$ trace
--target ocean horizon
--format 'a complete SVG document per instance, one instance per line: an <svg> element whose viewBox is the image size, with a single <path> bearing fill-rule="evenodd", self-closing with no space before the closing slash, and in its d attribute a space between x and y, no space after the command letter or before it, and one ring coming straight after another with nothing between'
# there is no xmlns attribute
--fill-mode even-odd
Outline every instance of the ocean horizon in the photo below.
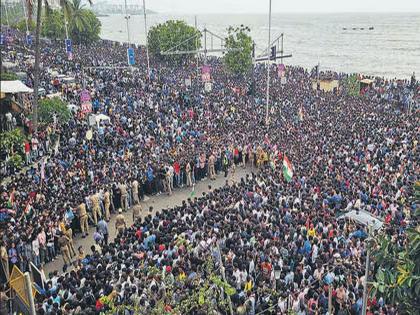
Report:
<svg viewBox="0 0 420 315"><path fill-rule="evenodd" d="M272 41L284 32L284 53L294 55L283 62L287 65L297 65L310 69L319 63L321 71L330 70L350 73L354 72L382 77L408 79L414 71L417 75L420 71L420 12L376 13L367 12L343 13L311 13L273 13L272 18L271 36ZM196 16L198 28L202 30L205 27L223 38L229 25L237 26L242 24L250 27L252 37L256 44L256 54L260 53L266 48L268 39L268 16L263 14L218 14L214 13L193 15L189 14L177 14L157 13L147 15L148 28L174 18L186 21L189 25L194 25ZM101 38L122 42L128 42L126 22L122 14L99 17L102 23ZM143 15L132 15L129 20L130 36L130 42L144 45L145 40ZM207 36L208 47L220 48L220 40Z"/></svg>

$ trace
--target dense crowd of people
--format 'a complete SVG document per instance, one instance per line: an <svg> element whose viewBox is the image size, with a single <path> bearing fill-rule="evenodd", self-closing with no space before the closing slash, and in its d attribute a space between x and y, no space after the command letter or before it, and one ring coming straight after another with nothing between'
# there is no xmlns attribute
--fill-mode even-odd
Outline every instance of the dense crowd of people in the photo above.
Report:
<svg viewBox="0 0 420 315"><path fill-rule="evenodd" d="M205 314L211 309L228 314L230 304L238 314L284 314L290 308L298 314L326 314L328 306L328 284L333 283L333 314L361 314L363 290L366 228L354 222L337 220L337 215L353 209L364 210L383 220L388 233L402 238L416 207L409 200L413 184L418 178L419 91L417 82L377 79L375 84L365 89L362 97L351 97L343 91L327 92L312 89L311 73L300 67L287 67L285 84L281 84L273 65L268 126L265 121L265 96L266 65L255 65L252 75L256 83L254 94L247 90L249 78L229 75L219 58L208 58L212 79L212 90L206 93L196 73L196 62L152 60L152 72L146 73L143 48L136 61L139 68L117 68L126 65L126 46L102 40L86 46L74 46L74 60L67 59L61 42L43 43L41 84L48 94L60 92L64 100L77 106L76 113L67 123L58 122L54 128L40 128L35 147L30 142L31 157L43 158L25 172L14 175L1 186L1 251L10 271L15 264L23 271L29 270L29 261L39 266L53 260L62 252L65 265L63 274L51 274L38 306L38 314L92 314L121 307L138 315L176 311L182 314ZM239 182L231 182L200 197L187 200L180 206L136 219L132 226L125 226L123 213L149 195L168 193L223 172L225 176L233 165L247 166L253 171ZM27 84L32 85L32 67L22 61L31 51L21 43L21 34L14 33L15 42L2 49L3 57L12 58L28 75ZM98 226L97 244L88 255L72 247L72 238L78 233L87 234L87 224ZM90 93L93 113L108 115L110 119L92 127L81 113L80 95L85 89ZM382 299L370 299L368 309L371 314L396 314L396 308ZM104 222L117 212L121 218L116 239L104 240ZM285 156L293 163L293 177L289 182L281 175ZM409 112L401 98L394 96L410 93L412 102ZM57 73L76 78L74 83L65 83L57 79ZM75 270L65 272L72 257L77 257ZM204 294L195 305L195 294L204 290ZM221 284L217 286L214 277L222 277ZM88 130L93 130L93 138L86 137ZM191 87L184 79L191 79Z"/></svg>

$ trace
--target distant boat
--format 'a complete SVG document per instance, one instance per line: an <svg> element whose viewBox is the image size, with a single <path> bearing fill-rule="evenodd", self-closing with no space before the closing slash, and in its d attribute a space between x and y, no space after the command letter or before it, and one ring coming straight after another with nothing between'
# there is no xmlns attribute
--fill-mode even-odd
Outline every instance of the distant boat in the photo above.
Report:
<svg viewBox="0 0 420 315"><path fill-rule="evenodd" d="M352 28L352 30L357 30L357 28Z"/></svg>
<svg viewBox="0 0 420 315"><path fill-rule="evenodd" d="M347 28L343 28L343 30L347 30Z"/></svg>
<svg viewBox="0 0 420 315"><path fill-rule="evenodd" d="M374 30L374 27L372 25L370 28L369 26L369 30Z"/></svg>
<svg viewBox="0 0 420 315"><path fill-rule="evenodd" d="M364 30L364 28L360 28L360 30Z"/></svg>

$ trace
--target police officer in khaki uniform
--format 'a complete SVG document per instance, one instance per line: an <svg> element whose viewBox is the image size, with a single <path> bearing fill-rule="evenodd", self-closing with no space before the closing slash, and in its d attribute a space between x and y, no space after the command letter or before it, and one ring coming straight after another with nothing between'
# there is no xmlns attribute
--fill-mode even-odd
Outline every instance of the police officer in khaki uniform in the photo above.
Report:
<svg viewBox="0 0 420 315"><path fill-rule="evenodd" d="M88 217L85 203L82 202L78 207L78 211L79 221L83 236L82 234L83 239L86 235L89 235L88 230Z"/></svg>
<svg viewBox="0 0 420 315"><path fill-rule="evenodd" d="M211 180L215 180L216 179L215 170L215 157L212 152L208 160L209 170L209 177Z"/></svg>
<svg viewBox="0 0 420 315"><path fill-rule="evenodd" d="M133 211L133 222L134 222L139 218L141 217L142 207L140 203L135 205L134 205L132 209Z"/></svg>
<svg viewBox="0 0 420 315"><path fill-rule="evenodd" d="M107 188L104 194L104 202L105 214L104 212L105 219L108 223L110 220L110 193L108 189L109 188Z"/></svg>
<svg viewBox="0 0 420 315"><path fill-rule="evenodd" d="M75 256L76 254L76 253L73 240L73 233L71 228L70 225L67 225L66 228L65 233L64 231L65 237L66 235L69 240L68 245L69 252L71 257Z"/></svg>
<svg viewBox="0 0 420 315"><path fill-rule="evenodd" d="M96 194L93 194L90 198L92 205L92 209L93 219L96 226L99 218L101 217L101 212L99 200L99 196L96 192Z"/></svg>
<svg viewBox="0 0 420 315"><path fill-rule="evenodd" d="M132 182L132 190L133 200L133 204L136 205L139 203L138 188L139 184L137 180L135 178Z"/></svg>
<svg viewBox="0 0 420 315"><path fill-rule="evenodd" d="M123 231L126 226L125 218L123 214L122 215L122 210L120 207L119 212L119 213L116 217L115 226L119 234L123 232Z"/></svg>
<svg viewBox="0 0 420 315"><path fill-rule="evenodd" d="M192 185L192 172L190 163L189 160L186 164L185 168L187 180L187 187L191 187Z"/></svg>
<svg viewBox="0 0 420 315"><path fill-rule="evenodd" d="M64 264L67 265L71 263L71 259L70 257L68 243L69 245L69 240L67 236L62 232L61 231L60 236L58 239L58 245L60 249L62 256L63 256Z"/></svg>
<svg viewBox="0 0 420 315"><path fill-rule="evenodd" d="M124 183L120 183L119 187L121 194L121 207L123 211L127 211L128 208L127 203L127 197L128 193L127 192L127 188L125 184Z"/></svg>

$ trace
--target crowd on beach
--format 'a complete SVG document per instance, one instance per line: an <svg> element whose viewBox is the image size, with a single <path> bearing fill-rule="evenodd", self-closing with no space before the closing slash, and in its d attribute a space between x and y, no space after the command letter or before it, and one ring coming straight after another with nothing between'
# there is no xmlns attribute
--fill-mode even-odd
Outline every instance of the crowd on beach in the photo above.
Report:
<svg viewBox="0 0 420 315"><path fill-rule="evenodd" d="M203 302L223 313L229 313L229 303L237 314L285 314L290 308L298 314L326 314L328 306L328 284L333 284L333 314L361 314L367 228L354 222L337 220L337 215L353 209L366 211L383 220L386 231L404 243L404 229L413 223L412 216L417 206L410 199L414 182L418 179L419 90L417 82L376 78L375 84L365 89L362 97L349 96L343 91L327 92L313 90L310 70L288 65L286 72L287 83L282 84L273 65L268 125L265 112L266 65L256 65L253 70L256 91L249 93L249 78L229 75L219 58L211 57L206 61L211 67L212 91L205 92L196 71L196 63L189 60L173 62L152 59L152 71L147 73L143 48L135 61L139 68L114 68L126 65L126 46L107 41L74 48L73 60L68 60L61 41L42 45L41 57L42 67L41 84L47 93L61 93L64 100L81 108L79 95L84 89L90 92L93 112L111 117L96 127L89 126L86 115L76 112L69 122L39 131L28 144L31 160L26 171L14 175L1 186L1 255L10 270L16 265L23 271L29 270L29 261L39 266L54 260L60 252L64 260L63 273L49 274L45 290L37 300L38 314L95 314L113 308L126 307L136 314L152 314L162 309L166 312L188 309L190 314L207 314L200 305L188 305L197 290L208 284L212 275L224 276L229 287L234 289L226 305L227 294L211 285ZM145 195L170 194L179 187L193 186L197 181L214 178L220 172L228 179L228 173L241 166L249 168L251 173L238 182L227 181L224 186L183 202L182 206L164 210L153 215L137 213L132 227L124 222L124 212L140 204ZM14 33L15 42L1 52L28 73L27 84L33 85L32 67L24 62L25 56L33 53L23 45L21 34ZM80 233L87 237L89 224L97 226L96 245L87 253L73 247L73 237ZM395 306L382 299L369 299L369 314L396 314ZM117 214L117 236L108 240L105 223ZM293 164L293 177L289 182L281 175L285 156ZM76 84L66 84L53 77L56 72L74 77ZM408 112L400 95L407 95L407 89L414 100ZM94 132L90 140L85 135L91 128ZM66 269L74 260L76 265L70 272Z"/></svg>

